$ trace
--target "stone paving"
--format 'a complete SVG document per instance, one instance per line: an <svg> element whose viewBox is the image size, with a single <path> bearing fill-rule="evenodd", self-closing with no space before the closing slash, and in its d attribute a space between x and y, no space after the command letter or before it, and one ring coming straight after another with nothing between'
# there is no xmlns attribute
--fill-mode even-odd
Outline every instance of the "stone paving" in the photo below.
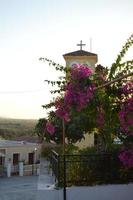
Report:
<svg viewBox="0 0 133 200"><path fill-rule="evenodd" d="M38 177L36 176L26 176L24 177L16 177L4 178L0 178L0 200L36 200L37 191Z"/></svg>
<svg viewBox="0 0 133 200"><path fill-rule="evenodd" d="M51 171L49 167L50 164L47 160L41 159L40 170L40 174L38 178L38 190L42 190L49 189L52 187L54 187L54 177L52 177L52 175Z"/></svg>
<svg viewBox="0 0 133 200"><path fill-rule="evenodd" d="M17 176L13 176L9 178L5 177L4 178L0 178L0 200L39 200L58 199L58 191L54 189L54 179L51 174L51 172L49 168L49 162L43 159L41 160L40 169L40 175L38 176L25 176L21 177Z"/></svg>
<svg viewBox="0 0 133 200"><path fill-rule="evenodd" d="M60 191L55 189L54 181L54 177L53 177L50 169L49 168L49 162L43 159L41 161L40 170L40 174L38 180L38 186L37 197L36 195L37 199L38 200L57 200L61 198L59 198L60 194Z"/></svg>

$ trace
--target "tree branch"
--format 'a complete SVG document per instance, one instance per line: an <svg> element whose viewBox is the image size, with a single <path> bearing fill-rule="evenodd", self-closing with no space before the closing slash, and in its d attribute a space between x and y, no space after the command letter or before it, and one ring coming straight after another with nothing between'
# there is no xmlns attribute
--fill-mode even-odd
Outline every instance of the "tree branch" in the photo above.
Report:
<svg viewBox="0 0 133 200"><path fill-rule="evenodd" d="M100 89L112 84L121 80L128 77L133 75L133 72L130 73L115 79L109 82L95 88L93 89L95 90Z"/></svg>

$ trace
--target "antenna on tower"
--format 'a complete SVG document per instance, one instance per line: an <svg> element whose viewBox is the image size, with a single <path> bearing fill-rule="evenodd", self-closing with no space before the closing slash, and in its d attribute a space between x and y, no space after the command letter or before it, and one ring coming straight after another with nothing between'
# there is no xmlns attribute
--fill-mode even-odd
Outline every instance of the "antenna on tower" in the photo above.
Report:
<svg viewBox="0 0 133 200"><path fill-rule="evenodd" d="M90 38L90 52L92 52L92 38Z"/></svg>

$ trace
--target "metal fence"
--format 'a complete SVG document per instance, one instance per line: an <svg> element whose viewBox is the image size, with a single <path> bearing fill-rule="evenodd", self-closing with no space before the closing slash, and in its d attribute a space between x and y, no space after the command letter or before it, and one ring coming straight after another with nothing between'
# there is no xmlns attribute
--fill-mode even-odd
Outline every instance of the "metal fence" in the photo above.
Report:
<svg viewBox="0 0 133 200"><path fill-rule="evenodd" d="M58 186L62 186L65 184L66 186L75 185L89 185L107 183L114 183L119 182L120 176L119 171L120 167L120 163L116 155L108 153L93 153L85 155L81 154L81 155L77 154L73 154L59 155L56 151L52 151L51 161L51 165L53 173L58 184Z"/></svg>

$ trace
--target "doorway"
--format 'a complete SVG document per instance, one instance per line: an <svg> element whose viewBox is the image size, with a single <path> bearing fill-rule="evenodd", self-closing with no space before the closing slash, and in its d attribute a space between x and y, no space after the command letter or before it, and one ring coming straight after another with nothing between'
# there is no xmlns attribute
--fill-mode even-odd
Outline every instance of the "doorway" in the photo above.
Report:
<svg viewBox="0 0 133 200"><path fill-rule="evenodd" d="M18 167L20 155L19 153L14 153L13 156L13 169L12 174L14 175L18 175L19 171L19 165Z"/></svg>
<svg viewBox="0 0 133 200"><path fill-rule="evenodd" d="M32 152L33 153L29 153L28 158L28 163L31 164L29 165L34 164L34 153Z"/></svg>

